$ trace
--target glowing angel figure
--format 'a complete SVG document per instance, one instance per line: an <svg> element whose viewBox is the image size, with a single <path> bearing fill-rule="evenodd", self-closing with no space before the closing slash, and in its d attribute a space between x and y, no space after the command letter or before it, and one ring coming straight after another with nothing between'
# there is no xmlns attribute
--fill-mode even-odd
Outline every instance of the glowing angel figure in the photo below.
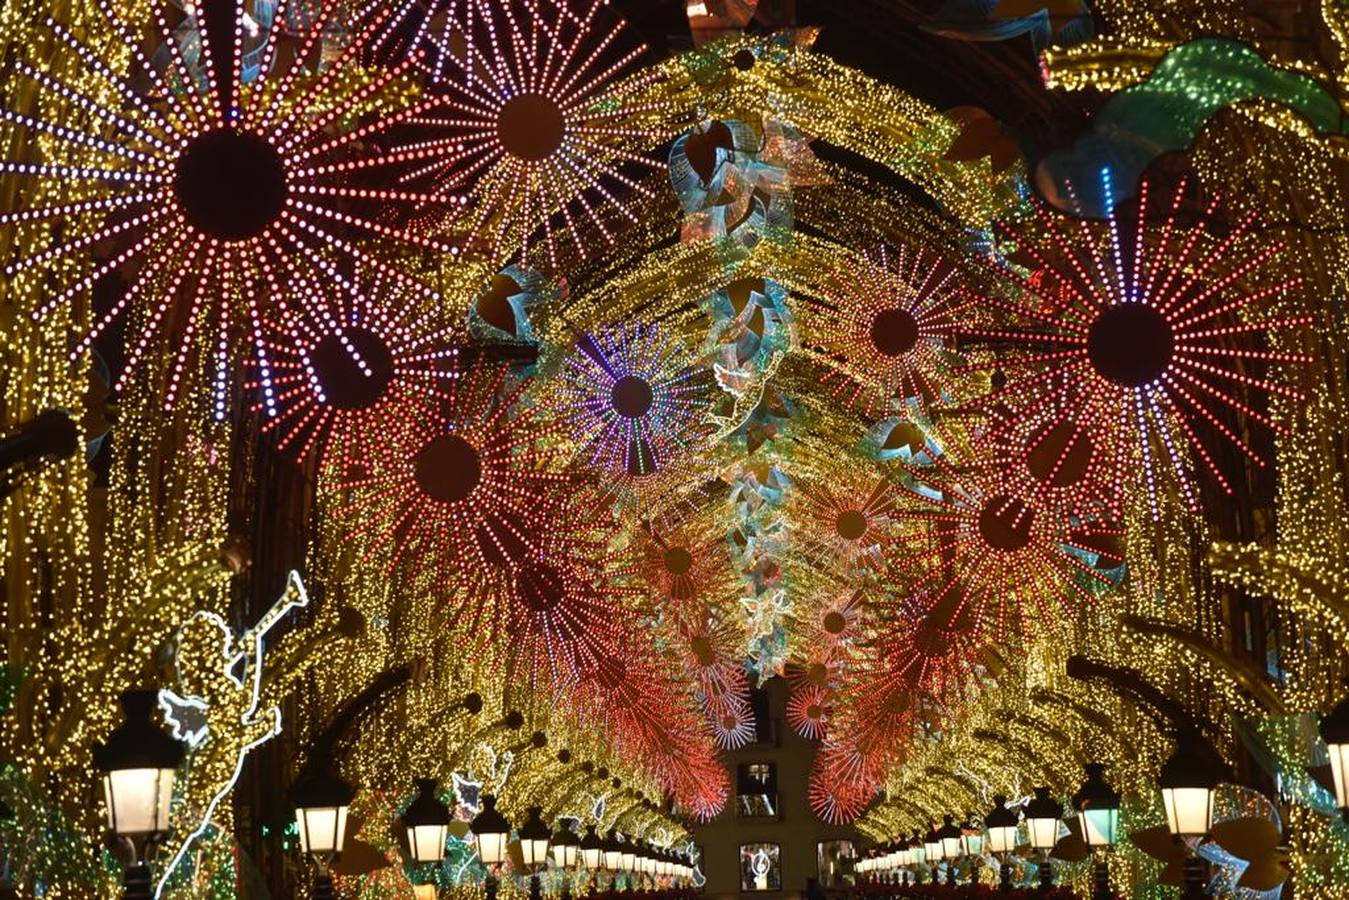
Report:
<svg viewBox="0 0 1349 900"><path fill-rule="evenodd" d="M118 41L117 57L105 57L66 26L48 19L47 26L97 89L115 99L103 103L40 66L17 62L16 74L37 86L39 108L48 96L58 105L76 101L97 125L86 130L0 108L0 119L22 134L30 146L50 145L48 158L0 160L0 172L26 181L22 195L49 197L25 208L0 211L0 226L18 227L27 253L4 267L7 278L38 272L58 273L92 247L114 247L85 276L55 275L58 284L32 312L38 320L80 300L97 282L128 266L137 271L129 287L73 347L72 358L89 350L95 339L132 308L138 333L129 336L125 368L114 387L119 391L155 348L172 355L163 400L170 407L202 363L214 372L215 415L225 417L227 375L239 335L247 335L262 370L269 368L261 318L272 300L300 283L326 284L333 275L326 258L360 262L399 282L414 283L350 239L356 233L449 253L453 249L392 226L383 207L426 203L427 195L352 185L351 180L408 157L409 153L362 155L368 139L421 112L416 105L352 128L349 113L376 105L407 72L406 64L363 81L356 74L359 34L316 77L302 69L330 22L331 4L309 25L283 74L273 70L281 29L270 29L257 79L244 85L241 74L242 4L234 8L232 41L217 48L202 32L202 71L214 73L213 57L232 61L230 81L199 86L167 26L162 3L154 10L160 38L170 53L172 68L162 75L144 56L140 32L121 20L109 0L94 3ZM134 81L147 78L154 101L137 92ZM136 76L122 72L121 53L128 55ZM102 221L90 230L78 226L87 216Z"/></svg>
<svg viewBox="0 0 1349 900"><path fill-rule="evenodd" d="M825 365L824 379L835 393L871 416L882 416L910 406L922 411L950 396L955 383L947 371L955 358L952 348L955 328L961 324L972 302L964 295L957 268L939 257L901 247L896 259L883 247L875 260L866 259L847 271L835 272L821 290L824 308L802 321L802 344Z"/></svg>
<svg viewBox="0 0 1349 900"><path fill-rule="evenodd" d="M447 381L458 376L461 365L455 344L464 342L462 332L452 327L436 305L402 289L382 272L368 270L349 280L334 271L330 291L301 281L299 289L264 320L263 342L266 352L254 364L255 411L265 411L263 430L277 434L279 447L293 447L301 458L314 451L322 462L331 462L340 474L368 460L392 410L411 402L446 394Z"/></svg>
<svg viewBox="0 0 1349 900"><path fill-rule="evenodd" d="M960 603L948 613L950 621L971 614L970 633L978 633L990 623L999 635L1011 628L1021 632L1026 609L1034 610L1051 626L1059 614L1074 617L1080 605L1090 605L1095 595L1079 583L1078 577L1110 587L1110 577L1082 560L1082 554L1098 550L1083 539L1123 533L1108 522L1075 523L1063 511L1039 506L1016 493L1011 484L993 473L961 465L948 453L934 466L902 472L904 500L896 502L895 519L912 526L892 543L886 567L891 580L935 607L958 595Z"/></svg>
<svg viewBox="0 0 1349 900"><path fill-rule="evenodd" d="M1278 431L1284 429L1241 397L1242 388L1300 398L1297 391L1250 371L1251 364L1307 363L1309 356L1260 349L1261 335L1310 323L1310 318L1253 319L1257 306L1282 296L1301 282L1296 278L1248 289L1245 283L1282 249L1276 243L1233 265L1226 258L1247 237L1255 217L1246 218L1221 240L1201 245L1216 199L1185 235L1177 220L1187 184L1179 184L1163 227L1153 235L1145 227L1149 185L1140 186L1139 215L1132 229L1112 214L1105 247L1085 220L1076 244L1038 203L1040 219L1052 245L1046 249L1027 242L1026 249L1041 269L1035 279L1008 273L1025 289L1023 298L982 297L982 302L1016 318L1016 328L980 330L982 337L1021 343L1028 349L1013 363L1016 376L989 400L1003 402L1026 417L1044 416L1050 428L1072 429L1063 442L1062 465L1068 465L1076 434L1087 432L1096 440L1132 448L1129 454L1114 454L1107 479L1122 493L1141 485L1156 518L1163 477L1173 482L1187 505L1198 506L1186 458L1191 451L1225 491L1232 492L1201 434L1215 430L1258 465L1264 463L1224 416L1233 414ZM1042 404L1046 384L1058 396L1057 403ZM1109 169L1102 172L1108 206L1111 194Z"/></svg>
<svg viewBox="0 0 1349 900"><path fill-rule="evenodd" d="M551 526L550 514L559 501L558 488L570 478L558 470L556 454L542 447L550 429L535 424L532 411L518 403L528 381L507 384L508 372L479 363L449 383L444 397L419 398L391 412L384 426L386 437L372 444L373 452L364 467L353 467L342 487L352 490L352 499L341 510L353 535L370 534L378 545L392 547L391 565L411 552L435 567L457 559L456 566L473 569L506 565L537 549Z"/></svg>
<svg viewBox="0 0 1349 900"><path fill-rule="evenodd" d="M576 350L568 357L561 374L559 415L567 420L590 465L628 475L643 476L668 465L679 456L690 452L699 441L698 425L709 410L714 390L710 375L684 347L660 329L638 324L579 339Z"/></svg>
<svg viewBox="0 0 1349 900"><path fill-rule="evenodd" d="M182 692L166 689L159 692L159 702L175 737L186 742L191 751L189 781L193 795L211 796L194 827L184 836L157 884L156 897L160 896L180 862L211 825L212 815L236 784L248 753L282 732L280 708L259 709L267 634L292 611L307 606L309 599L299 574L291 571L285 592L252 628L236 636L222 617L212 612L199 611L180 628L177 637L176 667ZM224 776L224 780L203 786L197 779Z"/></svg>
<svg viewBox="0 0 1349 900"><path fill-rule="evenodd" d="M431 175L442 198L465 193L471 202L465 229L499 253L518 252L527 263L536 255L538 230L551 268L560 265L554 215L559 213L569 241L583 255L586 249L580 228L591 227L612 244L614 232L602 213L612 210L636 224L637 218L613 192L617 186L648 196L652 192L622 170L627 163L659 170L663 164L624 147L632 143L659 144L666 136L643 128L632 120L648 110L633 98L658 75L635 76L613 87L615 79L645 52L644 45L622 51L625 22L600 18L607 0L585 0L579 12L564 0L465 0L465 14L457 21L446 20L437 42L462 34L463 52L439 57L447 63L434 109L412 121L430 129L430 138L395 149L396 153L424 160L407 174L409 181Z"/></svg>

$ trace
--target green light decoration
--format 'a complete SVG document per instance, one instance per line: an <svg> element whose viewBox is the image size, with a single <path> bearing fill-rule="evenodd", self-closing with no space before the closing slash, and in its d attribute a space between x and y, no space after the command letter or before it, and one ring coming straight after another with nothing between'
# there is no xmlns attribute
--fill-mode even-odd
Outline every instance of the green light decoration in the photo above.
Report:
<svg viewBox="0 0 1349 900"><path fill-rule="evenodd" d="M1309 77L1273 66L1248 45L1224 38L1201 38L1170 49L1145 81L1114 94L1096 117L1093 130L1067 149L1048 154L1039 164L1035 177L1041 193L1058 208L1099 219L1108 215L1105 195L1099 187L1099 171L1107 165L1115 174L1116 202L1133 196L1141 173L1160 155L1189 148L1206 122L1221 110L1234 104L1257 100L1273 101L1298 112L1318 133L1343 133L1347 127L1337 101L1319 84Z"/></svg>

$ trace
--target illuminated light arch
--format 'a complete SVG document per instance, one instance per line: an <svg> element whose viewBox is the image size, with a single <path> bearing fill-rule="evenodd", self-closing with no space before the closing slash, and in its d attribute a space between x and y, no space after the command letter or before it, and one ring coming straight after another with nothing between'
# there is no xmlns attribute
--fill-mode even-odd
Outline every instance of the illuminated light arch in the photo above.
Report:
<svg viewBox="0 0 1349 900"><path fill-rule="evenodd" d="M265 381L270 365L262 322L271 302L302 284L324 285L330 277L323 256L359 263L428 298L436 293L355 244L352 233L385 238L422 251L455 252L455 248L390 225L379 206L410 207L433 199L415 191L352 187L347 179L406 159L410 154L360 155L361 143L420 113L423 103L386 113L410 62L350 88L360 34L319 73L302 72L301 61L274 75L280 29L271 29L261 55L263 77L242 84L240 53L231 53L230 82L216 79L211 44L201 32L203 83L180 53L161 4L153 12L158 38L168 49L169 71L162 75L140 49L139 34L104 0L96 8L163 104L162 109L136 91L131 77L65 25L48 18L46 27L110 101L91 98L41 67L20 63L17 71L53 101L79 101L92 118L124 135L120 140L4 109L0 118L20 130L54 143L49 160L1 160L0 172L34 184L39 194L63 197L0 213L0 226L61 225L33 240L30 251L5 267L6 276L24 276L109 242L115 249L81 278L72 277L33 308L34 319L47 318L126 266L137 269L129 288L89 328L71 351L74 359L132 309L140 312L115 389L122 389L155 348L171 356L162 395L170 409L201 364L213 371L216 419L226 416L228 375L239 334L245 334ZM329 5L301 36L295 60L304 61L319 41L333 11ZM369 123L352 129L340 117L351 108L373 113ZM234 7L233 46L239 47L244 7ZM89 214L99 222L90 229L78 225Z"/></svg>
<svg viewBox="0 0 1349 900"><path fill-rule="evenodd" d="M1023 298L981 297L982 304L1014 318L1013 328L973 330L977 336L1018 343L1026 349L1004 363L1014 377L990 398L1039 423L1039 432L1064 428L1064 422L1110 448L1128 448L1128 452L1106 454L1112 468L1105 477L1121 496L1140 484L1155 520L1164 483L1172 483L1188 507L1198 508L1197 492L1186 463L1191 452L1225 492L1233 492L1199 429L1213 429L1257 466L1265 463L1219 413L1226 410L1280 433L1286 429L1241 398L1242 389L1300 399L1300 391L1243 370L1248 364L1306 364L1310 356L1259 348L1262 335L1310 324L1310 317L1248 319L1258 307L1294 289L1302 280L1295 278L1247 289L1244 280L1262 270L1282 248L1274 243L1232 264L1227 261L1255 224L1251 215L1220 240L1200 244L1218 201L1213 200L1186 234L1177 220L1187 184L1181 180L1161 231L1151 243L1144 225L1150 187L1142 182L1137 218L1132 228L1115 213L1108 219L1107 242L1084 220L1076 241L1040 203L1036 207L1048 244L1025 243L1042 277L1030 278L1005 270L1024 290ZM1058 462L1065 463L1074 442L1068 437ZM1101 172L1107 198L1111 195L1109 169Z"/></svg>

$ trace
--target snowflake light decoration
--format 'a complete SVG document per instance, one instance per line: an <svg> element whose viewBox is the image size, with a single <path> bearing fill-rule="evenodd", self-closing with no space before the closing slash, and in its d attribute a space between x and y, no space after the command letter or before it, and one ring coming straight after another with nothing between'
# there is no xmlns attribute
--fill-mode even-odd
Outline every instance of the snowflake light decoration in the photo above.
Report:
<svg viewBox="0 0 1349 900"><path fill-rule="evenodd" d="M660 171L664 165L623 146L638 140L656 144L664 138L629 121L645 110L632 98L657 75L638 75L614 87L616 77L646 52L641 45L622 51L625 22L599 20L607 0L587 0L579 11L563 0L465 0L460 18L446 19L442 33L429 36L436 42L458 33L463 43L459 53L437 54L433 63L445 69L435 107L414 121L429 130L428 138L395 150L424 159L408 173L409 180L430 174L441 197L465 196L470 199L466 228L497 252L515 252L529 262L542 246L552 269L559 267L559 250L553 215L559 212L568 241L583 254L586 248L580 227L588 225L612 244L615 234L602 213L612 210L636 223L637 217L614 193L616 186L649 196L652 192L623 171L627 163Z"/></svg>
<svg viewBox="0 0 1349 900"><path fill-rule="evenodd" d="M559 415L568 421L580 451L589 464L621 475L644 476L666 466L692 449L699 439L697 427L711 405L713 387L709 371L697 365L693 356L662 329L636 324L580 339L561 370Z"/></svg>
<svg viewBox="0 0 1349 900"><path fill-rule="evenodd" d="M1197 497L1187 465L1187 451L1194 453L1226 493L1233 490L1214 458L1203 431L1216 431L1258 465L1263 460L1219 414L1225 410L1277 431L1283 428L1243 399L1237 390L1248 389L1297 399L1300 392L1249 371L1252 364L1309 363L1306 355L1261 349L1258 338L1276 330L1309 324L1308 317L1251 320L1257 307L1284 294L1301 282L1297 277L1255 289L1243 285L1282 249L1276 243L1233 265L1226 258L1251 230L1253 215L1220 240L1200 249L1216 199L1185 235L1177 221L1187 184L1180 182L1161 232L1150 236L1144 218L1148 205L1148 183L1141 184L1138 217L1132 229L1114 213L1108 220L1108 246L1103 248L1087 222L1080 222L1080 240L1075 244L1040 204L1036 206L1051 247L1025 246L1044 277L1028 278L1009 272L1024 290L1023 298L982 298L984 303L1015 318L1015 328L979 330L983 337L1016 342L1028 348L1014 361L1018 375L994 396L1028 417L1044 417L1051 431L1065 422L1105 442L1131 446L1132 453L1114 455L1108 479L1123 494L1135 483L1145 489L1154 519L1159 515L1158 499L1164 476L1174 483L1186 505L1197 508ZM1108 206L1113 204L1109 169L1102 174ZM1030 404L1043 399L1045 385L1050 386L1057 402ZM1065 439L1062 454L1067 457L1075 443Z"/></svg>
<svg viewBox="0 0 1349 900"><path fill-rule="evenodd" d="M351 535L372 535L377 545L392 545L391 565L406 557L420 557L427 565L442 566L453 560L460 569L508 565L540 550L552 524L551 515L560 502L560 488L570 477L558 470L556 455L542 444L551 432L533 420L533 410L518 403L528 381L509 384L507 371L480 362L449 384L444 396L409 401L405 407L390 411L385 423L386 435L376 443L366 467L351 467L342 486L352 497L341 509Z"/></svg>
<svg viewBox="0 0 1349 900"><path fill-rule="evenodd" d="M87 274L66 281L32 311L38 320L70 304L128 265L137 271L129 287L73 347L77 357L129 310L141 310L116 389L121 389L154 348L162 346L173 356L162 397L170 408L195 371L194 352L214 371L216 417L225 417L227 377L237 333L247 333L261 369L270 368L262 322L271 301L299 284L326 285L333 269L326 259L357 262L426 295L433 294L359 246L351 236L379 237L440 252L452 249L389 224L385 207L423 204L432 198L414 191L355 186L349 179L404 160L406 154L362 155L366 140L421 112L417 105L383 113L407 63L370 78L354 79L360 34L317 75L303 68L331 21L321 14L309 24L288 68L274 70L281 28L270 29L259 63L260 76L246 85L241 75L244 4L232 7L232 46L215 47L202 30L200 68L185 62L161 4L154 8L159 40L168 50L169 71L162 73L145 56L139 34L102 1L96 6L139 74L133 77L66 26L49 19L46 26L77 61L98 93L77 88L41 67L19 61L15 70L55 103L77 99L100 127L86 130L4 109L0 121L53 144L49 160L0 160L0 172L34 184L28 193L48 198L22 209L0 212L0 225L52 224L30 239L30 251L4 268L11 277L58 266L97 246L113 246ZM373 114L368 124L351 127L344 115L353 109ZM229 79L217 78L216 55L228 62ZM137 90L136 78L148 79L153 102ZM88 215L98 220L90 230L78 226ZM105 139L105 129L118 132L116 140Z"/></svg>
<svg viewBox="0 0 1349 900"><path fill-rule="evenodd" d="M450 613L451 624L471 641L491 653L494 649L514 671L527 673L545 693L557 691L601 667L604 660L620 653L620 642L631 635L617 624L625 620L644 594L632 576L635 571L629 551L608 545L615 526L601 505L583 491L554 512L536 540L536 548L507 566L482 567L462 573L455 581L454 597L470 598L465 602L456 602Z"/></svg>
<svg viewBox="0 0 1349 900"><path fill-rule="evenodd" d="M828 724L832 707L832 700L829 693L823 689L813 685L798 689L793 689L789 697L786 711L787 719L792 728L801 736L811 740L819 740L824 738L828 730Z"/></svg>
<svg viewBox="0 0 1349 900"><path fill-rule="evenodd" d="M902 471L904 500L896 503L896 519L913 526L893 542L886 569L898 595L925 598L927 609L911 611L910 616L925 614L955 596L960 600L947 614L950 621L969 615L971 635L991 625L998 635L1023 629L1025 611L1030 608L1051 626L1058 616L1076 617L1077 603L1090 605L1095 595L1080 584L1077 577L1109 587L1109 578L1082 560L1081 553L1099 550L1076 542L1084 537L1122 533L1107 522L1074 522L1060 510L1040 506L1017 494L1009 482L977 467L963 466L949 452L930 467Z"/></svg>
<svg viewBox="0 0 1349 900"><path fill-rule="evenodd" d="M823 570L850 573L876 569L882 562L886 549L892 540L895 522L894 505L899 492L892 482L862 466L853 466L840 471L822 472L795 482L790 502L798 530L795 551L800 557Z"/></svg>
<svg viewBox="0 0 1349 900"><path fill-rule="evenodd" d="M948 371L954 356L951 350L955 331L972 302L962 293L957 268L935 256L901 247L894 257L886 247L851 270L835 272L821 291L826 308L803 323L803 343L826 364L824 378L835 394L874 417L912 406L924 410L951 394L954 382Z"/></svg>
<svg viewBox="0 0 1349 900"><path fill-rule="evenodd" d="M461 366L456 337L460 337L435 307L399 290L379 271L349 280L334 270L331 275L337 290L328 291L302 281L290 299L264 320L263 347L254 365L255 411L265 412L264 431L277 433L279 446L295 448L302 457L314 450L322 460L331 459L340 473L361 464L379 450L371 444L382 436L390 410L442 394L447 380L457 377Z"/></svg>
<svg viewBox="0 0 1349 900"><path fill-rule="evenodd" d="M723 750L731 751L739 749L754 740L756 732L753 710L747 702L738 702L731 704L723 704L719 710L709 710L708 716L717 745Z"/></svg>

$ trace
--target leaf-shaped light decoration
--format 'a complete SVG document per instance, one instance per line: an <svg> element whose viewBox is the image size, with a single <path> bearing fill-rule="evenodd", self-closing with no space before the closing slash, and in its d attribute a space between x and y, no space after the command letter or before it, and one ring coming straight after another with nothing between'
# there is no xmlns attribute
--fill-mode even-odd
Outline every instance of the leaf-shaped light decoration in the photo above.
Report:
<svg viewBox="0 0 1349 900"><path fill-rule="evenodd" d="M1255 890L1271 890L1284 882L1289 876L1287 852L1278 847L1282 836L1275 824L1268 819L1257 816L1246 816L1213 823L1211 834L1214 843L1232 855L1250 862L1238 881L1238 886Z"/></svg>
<svg viewBox="0 0 1349 900"><path fill-rule="evenodd" d="M1182 884L1182 878L1186 849L1184 845L1176 840L1165 825L1130 832L1128 836L1130 841L1141 850L1155 859L1166 864L1158 879L1161 884L1178 886Z"/></svg>

